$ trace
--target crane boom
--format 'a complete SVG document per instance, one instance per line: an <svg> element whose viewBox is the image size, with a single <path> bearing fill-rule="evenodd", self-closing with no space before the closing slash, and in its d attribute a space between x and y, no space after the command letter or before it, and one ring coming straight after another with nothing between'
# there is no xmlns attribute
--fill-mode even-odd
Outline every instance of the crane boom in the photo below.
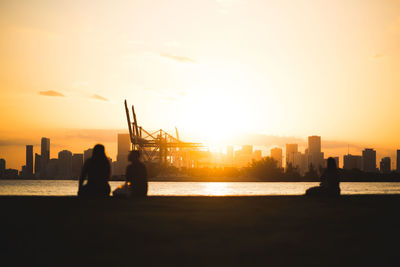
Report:
<svg viewBox="0 0 400 267"><path fill-rule="evenodd" d="M124 101L125 107L125 108L127 119L128 127L130 138L132 144L135 144L134 139L132 133L131 123L130 119L129 110L127 104L127 100Z"/></svg>

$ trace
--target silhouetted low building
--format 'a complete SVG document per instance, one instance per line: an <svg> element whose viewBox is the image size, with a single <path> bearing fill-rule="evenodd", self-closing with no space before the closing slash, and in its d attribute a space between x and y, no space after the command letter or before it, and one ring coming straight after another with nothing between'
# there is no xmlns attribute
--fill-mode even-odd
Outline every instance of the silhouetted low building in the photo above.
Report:
<svg viewBox="0 0 400 267"><path fill-rule="evenodd" d="M93 151L93 150L94 149L90 148L86 150L85 150L83 154L84 163L87 159L88 159L92 157Z"/></svg>
<svg viewBox="0 0 400 267"><path fill-rule="evenodd" d="M0 178L3 178L5 174L6 164L6 163L5 159L0 159Z"/></svg>
<svg viewBox="0 0 400 267"><path fill-rule="evenodd" d="M380 164L380 169L381 173L383 173L387 174L391 172L391 158L389 157L385 157L381 159Z"/></svg>
<svg viewBox="0 0 400 267"><path fill-rule="evenodd" d="M347 170L351 170L355 169L360 170L362 169L362 156L349 154L343 156L343 169Z"/></svg>
<svg viewBox="0 0 400 267"><path fill-rule="evenodd" d="M14 169L5 169L4 176L3 178L6 179L15 179L19 178L18 174L18 170Z"/></svg>
<svg viewBox="0 0 400 267"><path fill-rule="evenodd" d="M397 155L396 162L396 171L399 172L400 172L400 148L398 151L397 149L397 153L396 157Z"/></svg>
<svg viewBox="0 0 400 267"><path fill-rule="evenodd" d="M58 159L54 159L54 157L52 160L51 158L46 167L46 171L47 177L45 178L52 179L57 179L59 175L59 168Z"/></svg>
<svg viewBox="0 0 400 267"><path fill-rule="evenodd" d="M80 176L83 164L83 158L84 158L83 154L73 154L72 157L72 176L73 178L77 178Z"/></svg>

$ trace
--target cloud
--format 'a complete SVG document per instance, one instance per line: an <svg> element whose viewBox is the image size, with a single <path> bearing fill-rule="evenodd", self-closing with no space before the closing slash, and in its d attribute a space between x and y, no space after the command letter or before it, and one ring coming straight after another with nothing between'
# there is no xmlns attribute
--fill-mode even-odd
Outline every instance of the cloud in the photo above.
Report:
<svg viewBox="0 0 400 267"><path fill-rule="evenodd" d="M102 101L107 101L105 102L110 101L108 99L99 95L95 94L90 97L93 99L94 99Z"/></svg>
<svg viewBox="0 0 400 267"><path fill-rule="evenodd" d="M184 63L196 63L196 60L193 59L188 57L183 56L179 56L167 54L160 54L160 56L176 61Z"/></svg>
<svg viewBox="0 0 400 267"><path fill-rule="evenodd" d="M15 138L11 139L0 139L0 146L19 146L32 145L36 146L40 144L37 140L32 139L18 138Z"/></svg>
<svg viewBox="0 0 400 267"><path fill-rule="evenodd" d="M47 96L58 97L65 97L65 95L59 92L53 90L49 90L47 91L39 91L39 95Z"/></svg>
<svg viewBox="0 0 400 267"><path fill-rule="evenodd" d="M70 130L66 130L62 133L59 133L57 137L62 140L78 140L90 143L94 143L98 142L103 143L111 143L116 142L118 132L119 133L124 133L128 130L116 129L68 129Z"/></svg>

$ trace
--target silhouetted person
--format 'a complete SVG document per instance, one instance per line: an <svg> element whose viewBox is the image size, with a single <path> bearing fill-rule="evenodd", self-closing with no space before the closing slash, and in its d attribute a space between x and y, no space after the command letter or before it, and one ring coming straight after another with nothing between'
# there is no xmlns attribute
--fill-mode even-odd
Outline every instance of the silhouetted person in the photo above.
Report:
<svg viewBox="0 0 400 267"><path fill-rule="evenodd" d="M340 189L339 185L340 181L340 177L339 172L337 168L335 159L331 157L329 157L327 161L327 168L321 176L321 181L320 186L316 187L313 187L306 190L306 195L309 196L339 196L340 194Z"/></svg>
<svg viewBox="0 0 400 267"><path fill-rule="evenodd" d="M145 166L140 160L140 155L139 151L131 151L127 159L132 163L127 166L126 173L126 183L122 186L118 188L113 192L113 196L120 197L146 197L147 195L148 188L147 175L147 171Z"/></svg>
<svg viewBox="0 0 400 267"><path fill-rule="evenodd" d="M105 149L103 145L98 144L94 146L92 157L86 160L83 166L81 176L79 180L79 187L78 196L83 196L104 197L109 196L110 192L110 187L108 182L110 175L110 164L107 157L105 153ZM87 182L84 186L83 183L87 176Z"/></svg>

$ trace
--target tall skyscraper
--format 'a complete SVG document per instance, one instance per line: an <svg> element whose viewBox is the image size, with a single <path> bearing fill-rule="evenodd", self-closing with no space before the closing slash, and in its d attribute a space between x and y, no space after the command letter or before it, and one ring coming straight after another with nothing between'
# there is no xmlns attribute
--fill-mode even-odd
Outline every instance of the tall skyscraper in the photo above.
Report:
<svg viewBox="0 0 400 267"><path fill-rule="evenodd" d="M308 139L308 153L311 154L317 154L321 153L321 137L319 136L309 136Z"/></svg>
<svg viewBox="0 0 400 267"><path fill-rule="evenodd" d="M71 178L72 176L72 154L71 152L67 150L63 150L58 153L58 173L60 178Z"/></svg>
<svg viewBox="0 0 400 267"><path fill-rule="evenodd" d="M45 137L44 136L41 140L41 157L43 161L47 161L47 163L50 159L50 139Z"/></svg>
<svg viewBox="0 0 400 267"><path fill-rule="evenodd" d="M347 170L351 170L356 169L361 170L362 168L362 156L349 154L343 156L343 169Z"/></svg>
<svg viewBox="0 0 400 267"><path fill-rule="evenodd" d="M288 164L292 164L293 166L295 156L298 152L298 144L286 144L286 167Z"/></svg>
<svg viewBox="0 0 400 267"><path fill-rule="evenodd" d="M319 167L323 167L324 163L324 155L321 151L321 137L319 136L309 136L308 139L308 165L312 164L317 170Z"/></svg>
<svg viewBox="0 0 400 267"><path fill-rule="evenodd" d="M381 159L380 164L380 169L381 173L383 173L387 174L391 172L391 158L389 157L385 157Z"/></svg>
<svg viewBox="0 0 400 267"><path fill-rule="evenodd" d="M283 158L282 149L280 148L276 148L278 147L274 148L270 150L270 154L273 159L277 161L277 166L278 168L282 168L282 156Z"/></svg>
<svg viewBox="0 0 400 267"><path fill-rule="evenodd" d="M396 166L396 171L399 172L400 172L400 150L397 150Z"/></svg>
<svg viewBox="0 0 400 267"><path fill-rule="evenodd" d="M5 173L6 166L6 162L5 159L0 159L0 178L4 177Z"/></svg>
<svg viewBox="0 0 400 267"><path fill-rule="evenodd" d="M376 167L376 152L374 149L370 149L366 148L362 153L363 161L363 171L368 172L376 172L377 168Z"/></svg>
<svg viewBox="0 0 400 267"><path fill-rule="evenodd" d="M47 166L50 160L50 139L48 138L43 137L41 140L41 153L40 175L42 178L46 178L47 176L46 172L47 170Z"/></svg>
<svg viewBox="0 0 400 267"><path fill-rule="evenodd" d="M31 145L26 145L26 163L25 172L24 174L28 176L32 176L33 174L33 146Z"/></svg>
<svg viewBox="0 0 400 267"><path fill-rule="evenodd" d="M128 165L128 158L129 152L131 149L131 145L130 138L129 134L118 134L117 137L118 144L117 163L116 175L124 175L127 167Z"/></svg>
<svg viewBox="0 0 400 267"><path fill-rule="evenodd" d="M131 150L131 143L129 134L119 134L117 135L118 141L118 155L128 155L130 150Z"/></svg>

